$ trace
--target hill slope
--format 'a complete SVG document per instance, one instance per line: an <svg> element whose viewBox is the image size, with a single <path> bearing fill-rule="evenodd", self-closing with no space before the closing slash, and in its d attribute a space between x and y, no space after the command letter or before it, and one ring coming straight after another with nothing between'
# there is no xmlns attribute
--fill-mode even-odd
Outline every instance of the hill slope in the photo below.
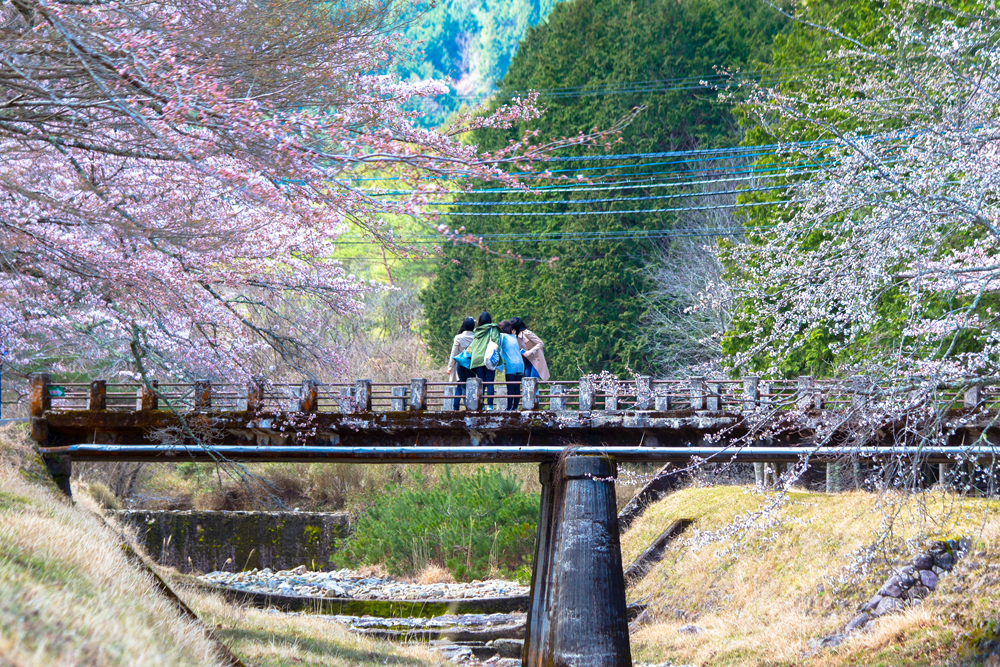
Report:
<svg viewBox="0 0 1000 667"><path fill-rule="evenodd" d="M656 662L665 660L702 665L980 665L981 641L995 638L1000 590L1000 501L928 493L923 499L855 492L841 494L791 493L784 504L752 524L745 520L764 509L773 498L743 487L712 487L681 490L652 506L623 537L623 561L628 563L676 518L695 518L693 527L667 550L664 560L629 592L630 601L647 600L651 606L651 621L632 635L633 655L637 661ZM919 552L930 539L957 535L973 538L972 550L921 605L874 621L835 648L820 648L817 640L840 631L893 570Z"/></svg>

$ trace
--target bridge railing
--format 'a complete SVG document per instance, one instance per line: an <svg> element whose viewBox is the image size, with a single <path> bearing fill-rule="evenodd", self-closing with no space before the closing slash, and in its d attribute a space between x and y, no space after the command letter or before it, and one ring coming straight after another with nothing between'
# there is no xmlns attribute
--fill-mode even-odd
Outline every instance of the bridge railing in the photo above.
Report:
<svg viewBox="0 0 1000 667"><path fill-rule="evenodd" d="M245 384L198 381L187 383L153 383L151 388L136 382L113 383L98 379L88 383L52 381L47 373L32 376L32 414L50 410L60 411L83 410L130 411L168 409L183 411L227 411L351 413L421 411L453 411L457 400L460 409L506 409L509 398L519 397L519 410L586 411L678 411L741 412L749 410L844 409L864 403L875 396L890 396L902 407L916 398L919 385L912 378L895 386L892 393L874 386L863 377L819 381L806 375L792 380L766 380L751 376L737 380L699 377L658 381L645 375L622 380L607 376L588 376L576 381L525 379L518 383L472 379L463 384L412 379L408 384L357 380L352 383L323 383L308 379L298 383L280 383L255 380ZM1000 386L941 387L933 399L937 407L975 407L1000 408Z"/></svg>

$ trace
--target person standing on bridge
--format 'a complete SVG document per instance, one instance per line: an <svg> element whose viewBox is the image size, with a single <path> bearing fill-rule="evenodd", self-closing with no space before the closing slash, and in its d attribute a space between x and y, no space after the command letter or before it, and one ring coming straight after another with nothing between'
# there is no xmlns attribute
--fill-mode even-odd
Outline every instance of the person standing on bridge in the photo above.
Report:
<svg viewBox="0 0 1000 667"><path fill-rule="evenodd" d="M528 329L521 318L515 317L510 320L512 332L518 339L525 362L524 377L537 377L544 381L549 380L550 375L542 349L544 343L538 336Z"/></svg>
<svg viewBox="0 0 1000 667"><path fill-rule="evenodd" d="M501 333L500 338L500 350L503 361L505 378L507 390L507 410L517 410L521 397L521 381L524 376L524 359L521 354L519 341L512 333L512 328L509 321L505 320L499 323L498 328Z"/></svg>
<svg viewBox="0 0 1000 667"><path fill-rule="evenodd" d="M452 408L456 412L465 393L466 382L469 377L473 377L473 373L469 368L469 355L464 354L475 338L473 333L476 323L472 317L466 317L461 325L458 333L453 340L453 345L448 363L449 381L458 382Z"/></svg>
<svg viewBox="0 0 1000 667"><path fill-rule="evenodd" d="M485 311L480 314L474 332L474 339L468 349L470 356L470 368L480 380L486 383L494 383L496 368L502 364L499 352L499 345L500 333L497 325L492 323L492 315ZM493 409L494 385L487 384L483 393L487 396L487 409Z"/></svg>

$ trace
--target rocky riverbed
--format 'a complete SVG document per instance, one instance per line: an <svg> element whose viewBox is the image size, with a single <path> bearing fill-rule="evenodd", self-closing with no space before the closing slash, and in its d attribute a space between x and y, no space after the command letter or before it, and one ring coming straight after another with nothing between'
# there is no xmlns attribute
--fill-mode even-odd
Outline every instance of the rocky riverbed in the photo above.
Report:
<svg viewBox="0 0 1000 667"><path fill-rule="evenodd" d="M208 584L230 588L238 591L307 597L320 597L365 600L444 600L496 598L528 595L528 587L514 582L499 580L475 581L468 583L445 583L421 584L402 581L394 578L377 577L347 569L330 572L309 571L303 565L291 570L272 571L267 569L233 573L217 571L203 575L198 578Z"/></svg>

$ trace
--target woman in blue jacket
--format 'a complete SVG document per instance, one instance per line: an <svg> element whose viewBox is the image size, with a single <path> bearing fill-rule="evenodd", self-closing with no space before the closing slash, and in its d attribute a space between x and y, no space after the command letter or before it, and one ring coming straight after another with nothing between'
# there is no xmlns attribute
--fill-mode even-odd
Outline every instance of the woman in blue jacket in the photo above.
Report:
<svg viewBox="0 0 1000 667"><path fill-rule="evenodd" d="M501 356L503 360L507 392L507 410L517 410L521 397L521 381L524 376L524 362L520 350L520 345L517 337L512 334L512 328L510 322L506 320L499 323L500 337L499 344Z"/></svg>

